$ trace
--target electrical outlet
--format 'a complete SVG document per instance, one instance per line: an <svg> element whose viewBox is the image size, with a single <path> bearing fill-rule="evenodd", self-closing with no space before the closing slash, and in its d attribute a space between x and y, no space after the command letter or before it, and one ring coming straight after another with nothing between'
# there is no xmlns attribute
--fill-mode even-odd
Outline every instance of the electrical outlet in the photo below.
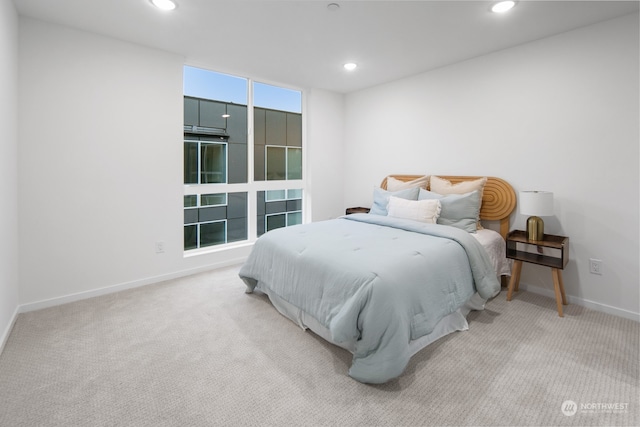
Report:
<svg viewBox="0 0 640 427"><path fill-rule="evenodd" d="M589 269L590 273L595 274L602 275L602 260L590 258L589 261Z"/></svg>
<svg viewBox="0 0 640 427"><path fill-rule="evenodd" d="M164 245L165 245L163 241L157 241L155 244L155 252L158 253L164 253L165 247L164 249Z"/></svg>

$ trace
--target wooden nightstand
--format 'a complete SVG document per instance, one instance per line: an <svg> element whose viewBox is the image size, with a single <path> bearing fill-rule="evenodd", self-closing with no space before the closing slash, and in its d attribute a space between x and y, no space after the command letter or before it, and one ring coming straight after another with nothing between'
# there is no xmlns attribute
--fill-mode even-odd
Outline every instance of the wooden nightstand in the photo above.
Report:
<svg viewBox="0 0 640 427"><path fill-rule="evenodd" d="M346 215L358 213L369 213L370 209L371 208L361 207L351 207L346 209Z"/></svg>
<svg viewBox="0 0 640 427"><path fill-rule="evenodd" d="M552 235L545 234L542 241L532 241L527 239L525 231L516 230L509 233L506 242L506 257L514 260L513 270L511 278L509 283L507 295L507 301L511 300L513 291L518 289L521 271L523 262L527 262L546 266L552 268L552 273L558 313L560 317L563 317L563 311L562 306L567 304L561 271L566 265L568 261L569 245L569 238L564 236Z"/></svg>

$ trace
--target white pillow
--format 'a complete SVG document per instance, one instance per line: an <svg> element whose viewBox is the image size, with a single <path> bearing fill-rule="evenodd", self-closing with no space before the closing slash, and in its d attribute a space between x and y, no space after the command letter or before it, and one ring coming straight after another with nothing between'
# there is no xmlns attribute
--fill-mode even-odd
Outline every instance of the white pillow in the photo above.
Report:
<svg viewBox="0 0 640 427"><path fill-rule="evenodd" d="M428 185L429 180L429 176L425 174L425 176L417 178L413 180L406 182L402 181L390 176L387 177L387 181L386 185L387 187L387 191L397 191L409 188L418 187L426 189Z"/></svg>
<svg viewBox="0 0 640 427"><path fill-rule="evenodd" d="M475 180L465 181L459 182L455 184L448 180L437 176L431 176L430 183L430 191L443 195L452 194L466 194L478 190L480 197L482 200L483 190L487 180L487 177L483 177Z"/></svg>
<svg viewBox="0 0 640 427"><path fill-rule="evenodd" d="M408 200L392 196L389 198L388 211L388 216L414 220L422 222L435 224L439 216L441 209L441 203L439 199L421 200Z"/></svg>

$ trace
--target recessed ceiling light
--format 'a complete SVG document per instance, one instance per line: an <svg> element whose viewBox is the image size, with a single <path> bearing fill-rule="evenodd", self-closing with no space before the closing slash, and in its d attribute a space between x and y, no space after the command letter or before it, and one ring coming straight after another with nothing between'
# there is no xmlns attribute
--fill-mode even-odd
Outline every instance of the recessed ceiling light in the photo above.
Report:
<svg viewBox="0 0 640 427"><path fill-rule="evenodd" d="M508 11L514 7L515 5L515 1L514 1L508 0L510 1L502 1L495 4L491 7L492 12L497 13L503 13Z"/></svg>
<svg viewBox="0 0 640 427"><path fill-rule="evenodd" d="M151 0L151 3L158 8L162 10L168 11L172 10L176 8L176 4L174 1L170 0Z"/></svg>
<svg viewBox="0 0 640 427"><path fill-rule="evenodd" d="M344 63L344 68L349 71L351 71L357 68L357 64L353 63L346 63L345 65Z"/></svg>

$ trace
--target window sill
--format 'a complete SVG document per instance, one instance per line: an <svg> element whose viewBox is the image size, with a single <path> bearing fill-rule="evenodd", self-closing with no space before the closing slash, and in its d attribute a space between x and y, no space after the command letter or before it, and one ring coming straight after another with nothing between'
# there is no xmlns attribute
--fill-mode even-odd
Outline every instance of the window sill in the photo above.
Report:
<svg viewBox="0 0 640 427"><path fill-rule="evenodd" d="M210 246L208 247L190 250L184 252L183 258L189 258L201 255L224 252L236 249L240 249L249 248L253 247L254 242L244 241L242 242L232 243L221 245Z"/></svg>

